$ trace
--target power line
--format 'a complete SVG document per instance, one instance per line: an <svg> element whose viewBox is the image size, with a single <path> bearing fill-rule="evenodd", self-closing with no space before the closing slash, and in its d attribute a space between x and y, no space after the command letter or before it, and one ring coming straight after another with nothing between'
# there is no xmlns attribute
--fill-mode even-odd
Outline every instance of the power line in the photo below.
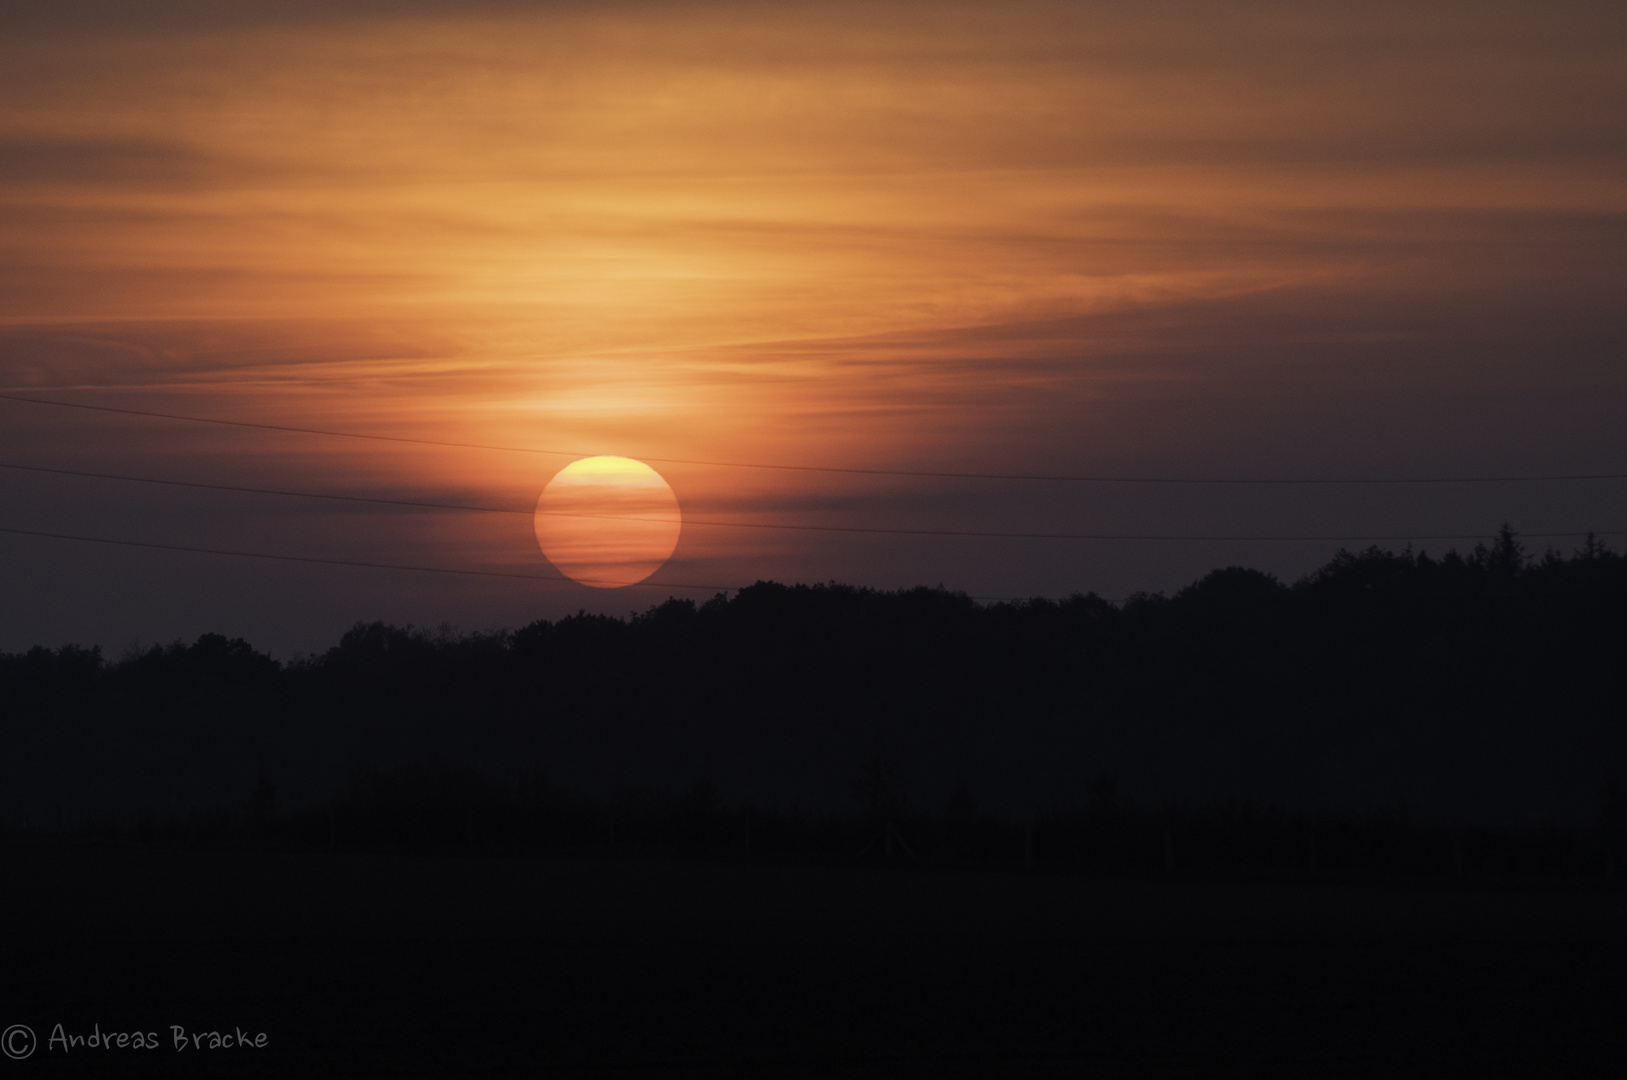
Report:
<svg viewBox="0 0 1627 1080"><path fill-rule="evenodd" d="M865 468L643 457L643 461L665 464L855 475L909 477L913 478L1067 482L1121 484L1215 485L1409 485L1471 483L1571 482L1627 479L1627 473L1422 477L1312 478L1139 477L1135 476L996 473ZM22 403L279 432L453 448L536 454L577 458L595 456L593 452L468 443L269 424L34 398L0 391L0 399Z"/></svg>
<svg viewBox="0 0 1627 1080"><path fill-rule="evenodd" d="M595 579L571 579L561 575L524 574L513 572L455 568L278 554L203 547L0 527L1 534L195 554L215 555L316 565L548 582L576 581L583 584L597 584L625 587L696 590L720 594L739 590L739 586L706 585L648 580L631 583L619 583ZM1538 538L1586 535L1619 535L1627 530L1615 530L1603 533L1530 533L1521 535ZM997 602L1022 602L1030 597L970 596L974 600ZM1479 539L1478 535L1446 537L1411 537L1405 539ZM1147 537L1138 539L1201 539L1192 537ZM1364 538L1346 537L1342 539L1403 539L1403 537L1380 537ZM1238 539L1274 539L1270 538L1233 538Z"/></svg>
<svg viewBox="0 0 1627 1080"><path fill-rule="evenodd" d="M4 534L94 543L187 553L206 554L323 565L540 581L579 581L560 575L542 575L383 563L366 561L283 555L126 540L0 527L0 534ZM600 583L620 587L671 588L723 593L740 590L740 586L702 585L645 580L628 584L601 581ZM971 600L1002 602L1019 602L1032 597L969 596Z"/></svg>
<svg viewBox="0 0 1627 1080"><path fill-rule="evenodd" d="M616 587L645 587L691 589L714 592L726 592L736 590L738 586L686 584L647 580L631 583L612 582L604 579L575 579L560 575L542 575L511 572L387 563L210 548L0 527L0 533L15 535L188 553L220 555L278 561L357 568L379 569L539 581L573 581L584 584L610 585Z"/></svg>
<svg viewBox="0 0 1627 1080"><path fill-rule="evenodd" d="M758 523L679 518L682 525L774 530L974 538L1107 541L1306 541L1462 540L1483 539L1483 534L1288 535L1143 534L1006 532ZM570 513L313 492L175 480L0 462L0 468L79 477L239 493L282 496L400 507L531 516L538 513L549 516L599 520L658 520L620 515ZM1553 538L1589 535L1583 531L1520 534L1534 538ZM1627 530L1591 530L1598 535L1619 535Z"/></svg>
<svg viewBox="0 0 1627 1080"><path fill-rule="evenodd" d="M495 507L292 490L176 480L0 462L0 468L79 477L241 493L284 496L402 507L520 515L530 516L537 511L508 507ZM549 511L549 515L616 520L653 520L646 518L629 518L612 515L568 514Z"/></svg>

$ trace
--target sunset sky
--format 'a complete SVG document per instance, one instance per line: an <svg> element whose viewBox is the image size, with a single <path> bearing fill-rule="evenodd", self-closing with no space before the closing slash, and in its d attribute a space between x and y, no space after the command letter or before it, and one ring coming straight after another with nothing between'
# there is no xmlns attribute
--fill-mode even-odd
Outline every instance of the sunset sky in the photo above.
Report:
<svg viewBox="0 0 1627 1080"><path fill-rule="evenodd" d="M0 650L75 641L108 651L219 630L282 656L325 647L358 618L486 630L585 609L619 614L761 580L946 586L987 598L1174 590L1216 565L1249 564L1291 580L1372 535L1438 552L1513 525L1533 547L1576 548L1588 529L1627 543L1627 479L1418 484L1182 484L922 475L1331 480L1627 475L1627 17L1619 4L1030 3L154 3L11 4L0 18L0 392L34 399L410 440L357 439L0 400L0 464L503 510L478 513L180 487L0 467L0 528L188 547L519 575L491 577L260 560L0 533ZM647 584L609 591L563 581L537 548L531 515L549 478L575 458L602 453L647 461L672 485L686 520L674 556ZM1241 538L1245 540L968 538L934 531Z"/></svg>

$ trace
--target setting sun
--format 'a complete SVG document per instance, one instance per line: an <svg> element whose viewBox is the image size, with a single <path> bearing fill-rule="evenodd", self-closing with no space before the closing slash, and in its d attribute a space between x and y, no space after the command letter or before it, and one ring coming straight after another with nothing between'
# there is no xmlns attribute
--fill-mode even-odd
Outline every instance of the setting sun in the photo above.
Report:
<svg viewBox="0 0 1627 1080"><path fill-rule="evenodd" d="M676 547L681 528L681 511L672 489L655 470L641 462L618 456L598 456L577 460L556 473L539 498L534 519L535 535L545 556L560 571L577 582L599 588L614 588L634 584L650 576L666 562Z"/></svg>

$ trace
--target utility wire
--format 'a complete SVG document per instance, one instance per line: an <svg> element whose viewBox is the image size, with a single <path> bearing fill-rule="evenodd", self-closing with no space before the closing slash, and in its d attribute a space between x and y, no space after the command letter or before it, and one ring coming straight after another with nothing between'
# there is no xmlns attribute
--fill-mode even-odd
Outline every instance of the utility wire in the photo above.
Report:
<svg viewBox="0 0 1627 1080"><path fill-rule="evenodd" d="M1451 540L1484 539L1483 534L1290 535L1235 536L1231 535L1007 532L784 524L720 521L680 517L681 525L796 531L976 538L1111 541L1316 541ZM409 500L173 480L0 462L0 468L69 476L209 490L415 508L532 516L536 514L580 519L652 521L666 520L622 515L572 513ZM1588 535L1584 532L1521 533L1532 538L1551 538ZM1617 535L1627 530L1593 530L1596 535Z"/></svg>
<svg viewBox="0 0 1627 1080"><path fill-rule="evenodd" d="M402 507L530 516L538 512L555 516L618 520L662 520L643 517L589 514L574 514L551 511L538 511L509 507L483 506L292 490L176 480L0 462L0 468L70 476L230 492L295 497ZM725 522L712 524L735 525L742 527L768 527L772 526ZM684 519L683 523L699 524Z"/></svg>
<svg viewBox="0 0 1627 1080"><path fill-rule="evenodd" d="M1069 482L1119 484L1215 485L1416 485L1424 484L1595 481L1627 479L1627 473L1478 476L1350 478L1283 478L1161 477L1090 475L995 473L862 468L642 457L642 461L667 464L855 475L910 477L915 478ZM0 391L0 399L22 403L280 432L454 448L526 453L579 458L596 455L591 452L456 442L259 423L35 398Z"/></svg>
<svg viewBox="0 0 1627 1080"><path fill-rule="evenodd" d="M187 553L207 554L321 565L420 572L539 581L579 581L560 575L541 575L383 563L367 561L295 556L125 540L0 527L0 534L5 534L133 547ZM598 583L611 586L700 590L720 594L740 590L741 586L702 585L645 580L628 584L603 581ZM998 602L1023 602L1033 597L969 596L971 600ZM588 583L589 579L581 579L581 583Z"/></svg>
<svg viewBox="0 0 1627 1080"><path fill-rule="evenodd" d="M180 552L219 555L279 561L358 568L379 569L540 581L566 581L622 587L640 586L645 587L691 589L714 592L734 591L739 586L685 584L647 580L632 583L614 582L603 579L575 579L560 575L545 575L500 571L454 568L277 554L190 546L0 527L0 533L23 536Z"/></svg>
<svg viewBox="0 0 1627 1080"><path fill-rule="evenodd" d="M562 575L527 574L512 572L455 568L290 555L191 546L0 527L1 534L196 554L216 555L304 564L401 571L550 582L574 581ZM739 590L739 586L704 585L647 580L631 583L621 583L581 578L579 583L631 587L696 590L721 594ZM1031 597L970 596L973 600L997 602L1023 602ZM1536 533L1522 535L1533 537L1591 535L1578 533ZM1194 539L1189 537L1150 537L1144 539ZM1479 537L1439 537L1439 539L1466 539ZM1401 539L1399 537L1361 539ZM1413 537L1409 539L1431 539L1422 537Z"/></svg>
<svg viewBox="0 0 1627 1080"><path fill-rule="evenodd" d="M647 580L631 583L610 582L599 579L574 579L561 575L545 575L385 563L368 561L285 555L127 540L0 527L0 534L4 534L188 553L218 555L276 561L355 568L378 569L551 582L556 581L631 587L699 590L716 594L739 591L740 586L705 585ZM1032 599L1025 597L970 596L975 601L1015 602Z"/></svg>

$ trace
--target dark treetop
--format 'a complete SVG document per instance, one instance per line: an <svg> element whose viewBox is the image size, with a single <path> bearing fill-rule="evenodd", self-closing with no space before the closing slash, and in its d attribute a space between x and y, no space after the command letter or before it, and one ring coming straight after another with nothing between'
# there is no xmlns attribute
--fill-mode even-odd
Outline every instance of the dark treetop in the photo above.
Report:
<svg viewBox="0 0 1627 1080"><path fill-rule="evenodd" d="M728 797L778 805L845 806L861 764L882 757L900 761L913 798L934 805L968 785L985 805L1022 814L1080 801L1089 779L1112 769L1131 793L1151 799L1245 796L1299 806L1399 806L1445 818L1587 820L1627 762L1627 559L1592 542L1572 555L1528 558L1510 532L1465 556L1347 551L1292 586L1247 568L1218 569L1171 597L1140 594L1117 606L1093 595L986 605L940 588L883 592L846 586L758 584L698 605L676 598L626 620L585 614L498 633L459 634L359 623L325 654L280 665L243 642L210 635L110 661L75 645L0 657L0 817L14 823L240 804L260 774L273 777L286 803L325 798L361 769L450 761L495 775L532 769L585 792L684 784L705 775Z"/></svg>

